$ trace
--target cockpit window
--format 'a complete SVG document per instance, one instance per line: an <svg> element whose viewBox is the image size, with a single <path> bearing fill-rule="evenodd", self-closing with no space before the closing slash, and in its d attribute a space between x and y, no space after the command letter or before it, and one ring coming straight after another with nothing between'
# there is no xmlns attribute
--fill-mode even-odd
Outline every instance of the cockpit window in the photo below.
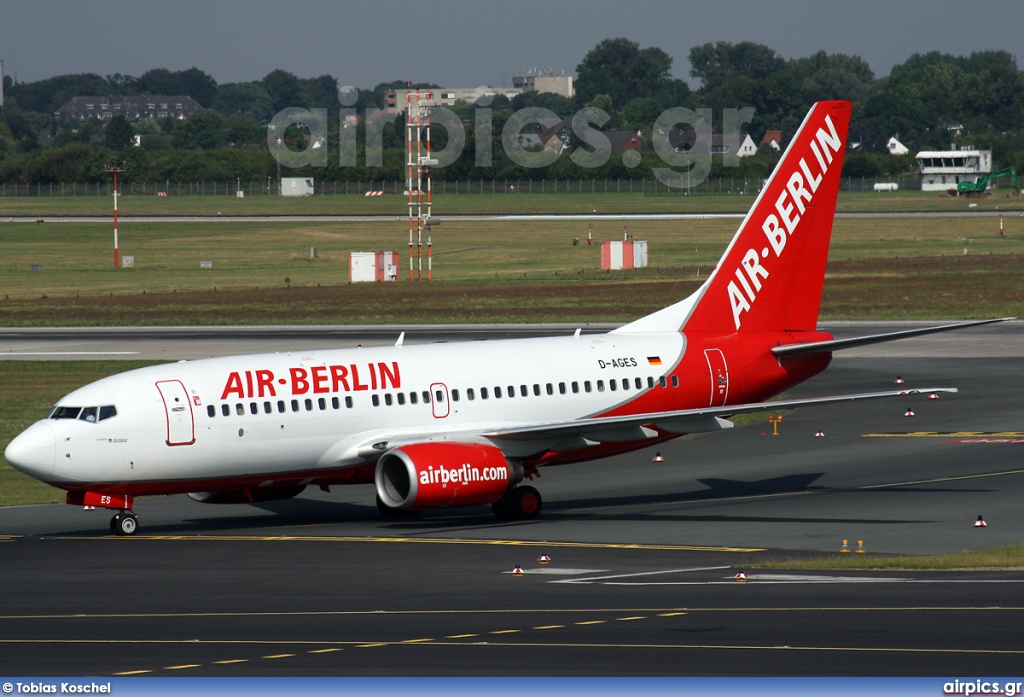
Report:
<svg viewBox="0 0 1024 697"><path fill-rule="evenodd" d="M57 406L52 409L47 418L56 419L76 419L92 423L105 420L113 417L117 415L117 411L114 405L81 407L73 406Z"/></svg>

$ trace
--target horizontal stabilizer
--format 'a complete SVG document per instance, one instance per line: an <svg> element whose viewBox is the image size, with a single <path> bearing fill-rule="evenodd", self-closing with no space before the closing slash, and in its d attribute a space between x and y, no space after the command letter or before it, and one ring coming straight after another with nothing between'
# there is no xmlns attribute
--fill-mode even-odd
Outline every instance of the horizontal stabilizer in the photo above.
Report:
<svg viewBox="0 0 1024 697"><path fill-rule="evenodd" d="M778 346L771 350L772 354L778 357L790 357L821 353L829 353L834 351L867 345L892 341L941 332L1016 319L1011 317L969 322L907 330L846 339Z"/></svg>

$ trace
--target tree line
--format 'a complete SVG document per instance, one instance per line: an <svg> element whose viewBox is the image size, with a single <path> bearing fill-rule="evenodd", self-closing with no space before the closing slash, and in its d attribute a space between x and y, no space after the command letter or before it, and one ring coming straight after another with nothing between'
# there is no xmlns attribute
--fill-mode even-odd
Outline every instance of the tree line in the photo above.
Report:
<svg viewBox="0 0 1024 697"><path fill-rule="evenodd" d="M861 144L845 159L845 176L889 176L917 169L913 156L891 157L885 145L893 135L912 151L968 146L992 150L997 168L1012 166L1024 172L1024 74L1007 51L984 51L961 57L939 52L915 54L880 78L860 56L822 52L788 61L767 46L751 42L703 44L690 49L690 76L700 83L696 90L672 75L672 58L664 50L617 37L599 42L576 67L576 95L571 99L548 93L525 93L510 100L498 94L486 106L488 131L480 131L477 105L460 103L451 109L462 125L466 142L458 159L432 174L445 180L504 179L652 178L652 167L666 166L651 148L655 120L667 109L681 106L710 116L715 133L722 130L724 109L754 107L753 117L743 127L758 144L767 129L779 129L788 143L811 103L824 99L852 99L851 141ZM151 70L140 76L77 74L18 84L5 76L6 107L0 112L0 182L28 184L101 181L107 164L125 162L128 181L260 180L276 176L277 164L266 145L268 121L287 107L327 110L327 166L284 169L283 173L338 181L401 180L404 176L404 124L399 116L380 130L382 154L366 153L367 124L344 127L341 114L355 112L364 118L383 107L385 92L406 87L405 81L388 82L342 96L334 76L303 78L279 69L256 81L220 84L198 67L182 71ZM580 167L565 153L546 168L526 168L510 157L501 141L502 128L514 112L536 106L568 119L585 107L599 108L608 118L602 129L640 132L645 145L638 164L628 167L617 153L598 167ZM57 110L74 96L189 95L206 109L183 121L143 119L133 123L119 115L108 121L60 121ZM779 155L763 147L757 154L728 167L714 157L711 177L766 177ZM294 124L285 131L285 146L298 151L310 146L311 128ZM358 147L355 165L339 163L340 142L354 137ZM445 128L434 128L431 141L436 151L446 146L450 134ZM568 151L590 147L573 136ZM437 85L419 82L416 87L437 89ZM489 159L477 156L486 147Z"/></svg>

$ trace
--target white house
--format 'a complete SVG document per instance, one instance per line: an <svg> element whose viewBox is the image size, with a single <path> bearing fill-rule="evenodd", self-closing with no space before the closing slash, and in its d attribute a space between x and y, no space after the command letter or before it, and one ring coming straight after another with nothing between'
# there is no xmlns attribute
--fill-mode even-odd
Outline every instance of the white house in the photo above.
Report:
<svg viewBox="0 0 1024 697"><path fill-rule="evenodd" d="M890 154L895 155L903 155L908 153L910 150L897 140L894 136L889 139L886 146Z"/></svg>
<svg viewBox="0 0 1024 697"><path fill-rule="evenodd" d="M944 191L956 188L961 181L976 182L981 174L992 173L992 150L977 150L967 146L959 150L939 151L921 151L916 155L922 174L921 187L923 191Z"/></svg>

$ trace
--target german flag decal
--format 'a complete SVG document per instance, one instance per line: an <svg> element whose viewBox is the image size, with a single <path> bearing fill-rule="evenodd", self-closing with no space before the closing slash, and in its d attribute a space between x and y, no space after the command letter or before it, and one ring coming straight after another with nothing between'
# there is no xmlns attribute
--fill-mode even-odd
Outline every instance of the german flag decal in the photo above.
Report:
<svg viewBox="0 0 1024 697"><path fill-rule="evenodd" d="M660 357L654 356L656 357L647 357L648 362L650 366L662 366L662 361Z"/></svg>

